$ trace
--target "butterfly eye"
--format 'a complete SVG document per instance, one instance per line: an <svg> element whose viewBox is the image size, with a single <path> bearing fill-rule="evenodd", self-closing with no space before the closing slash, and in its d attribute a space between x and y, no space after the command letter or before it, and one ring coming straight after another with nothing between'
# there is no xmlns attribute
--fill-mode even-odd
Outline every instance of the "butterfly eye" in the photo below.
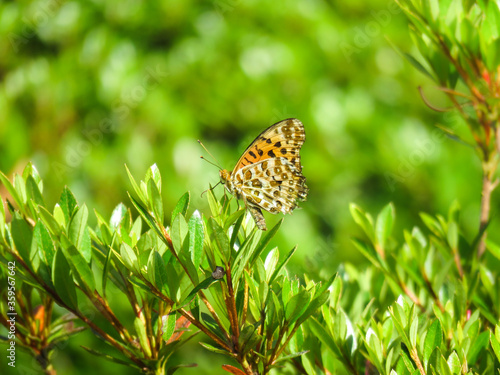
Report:
<svg viewBox="0 0 500 375"><path fill-rule="evenodd" d="M224 184L229 178L229 172L226 170L221 170L219 171L220 177L220 182Z"/></svg>

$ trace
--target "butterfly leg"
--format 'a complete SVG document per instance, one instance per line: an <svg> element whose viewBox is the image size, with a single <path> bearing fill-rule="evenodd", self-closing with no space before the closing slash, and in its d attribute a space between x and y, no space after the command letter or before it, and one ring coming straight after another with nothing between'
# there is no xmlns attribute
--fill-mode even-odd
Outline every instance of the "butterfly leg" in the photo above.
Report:
<svg viewBox="0 0 500 375"><path fill-rule="evenodd" d="M251 205L247 205L249 211L257 226L260 230L266 231L267 229L266 222L261 210L260 209L256 207Z"/></svg>

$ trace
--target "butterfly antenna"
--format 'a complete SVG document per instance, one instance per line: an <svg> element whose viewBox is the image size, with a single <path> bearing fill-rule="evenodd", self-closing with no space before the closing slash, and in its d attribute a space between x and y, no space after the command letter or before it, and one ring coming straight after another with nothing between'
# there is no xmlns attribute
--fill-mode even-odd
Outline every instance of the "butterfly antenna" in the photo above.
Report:
<svg viewBox="0 0 500 375"><path fill-rule="evenodd" d="M201 197L208 191L213 190L216 186L220 184L221 183L220 180L217 184L212 187L211 187L208 189L207 189L201 193ZM210 163L208 160L204 159L205 160Z"/></svg>
<svg viewBox="0 0 500 375"><path fill-rule="evenodd" d="M219 169L220 171L222 168L220 166L214 163L202 156L200 156L200 158L212 165L213 165Z"/></svg>
<svg viewBox="0 0 500 375"><path fill-rule="evenodd" d="M220 170L222 170L222 169L219 164L218 161L210 152L199 139L198 142L208 154L212 157L215 162L216 163L209 161L209 160L202 156L200 158L215 166Z"/></svg>

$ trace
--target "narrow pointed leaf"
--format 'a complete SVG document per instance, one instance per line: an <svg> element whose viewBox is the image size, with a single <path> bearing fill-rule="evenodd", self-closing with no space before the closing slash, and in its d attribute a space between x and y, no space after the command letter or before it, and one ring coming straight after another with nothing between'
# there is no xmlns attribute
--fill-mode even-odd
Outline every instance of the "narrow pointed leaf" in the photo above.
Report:
<svg viewBox="0 0 500 375"><path fill-rule="evenodd" d="M40 255L42 260L47 266L52 267L54 257L55 253L55 246L46 227L45 226L42 221L38 221L35 226L33 234L33 238L37 243L40 250Z"/></svg>
<svg viewBox="0 0 500 375"><path fill-rule="evenodd" d="M163 224L164 218L163 202L161 196L160 192L154 180L150 179L147 186L148 188L148 194L150 202L152 206L152 210L158 223Z"/></svg>
<svg viewBox="0 0 500 375"><path fill-rule="evenodd" d="M45 204L44 199L41 193L38 185L34 178L30 175L27 178L26 183L26 187L28 199L32 199L36 204L44 206Z"/></svg>
<svg viewBox="0 0 500 375"><path fill-rule="evenodd" d="M376 228L377 243L384 249L387 241L387 240L391 234L394 222L394 218L395 214L394 206L391 204L387 204L383 209L377 217Z"/></svg>
<svg viewBox="0 0 500 375"><path fill-rule="evenodd" d="M11 229L12 235L16 248L20 255L27 265L31 264L30 256L32 241L32 229L24 219L20 216L18 212L15 212L13 219L11 223Z"/></svg>
<svg viewBox="0 0 500 375"><path fill-rule="evenodd" d="M87 262L90 263L91 255L91 248L90 237L89 232L87 226L88 214L88 210L86 205L81 206L72 218L69 227L69 238L79 251Z"/></svg>
<svg viewBox="0 0 500 375"><path fill-rule="evenodd" d="M75 246L71 245L67 246L67 247L63 245L62 249L65 256L70 266L72 272L78 282L79 286L83 288L86 287L90 293L94 293L96 287L93 273L88 263L79 250Z"/></svg>
<svg viewBox="0 0 500 375"><path fill-rule="evenodd" d="M430 357L435 348L440 348L442 341L443 332L442 331L441 324L437 318L431 325L427 331L424 343L424 364L426 367Z"/></svg>
<svg viewBox="0 0 500 375"><path fill-rule="evenodd" d="M279 229L283 221L283 219L281 219L274 227L265 234L264 238L262 238L251 257L249 264L250 267L252 267L257 259L258 259L267 246L271 240L275 235Z"/></svg>
<svg viewBox="0 0 500 375"><path fill-rule="evenodd" d="M76 200L74 196L68 187L64 187L64 188L59 201L59 205L63 212L64 214L66 224L67 223L69 222L75 208L77 204Z"/></svg>
<svg viewBox="0 0 500 375"><path fill-rule="evenodd" d="M153 263L155 279L155 283L157 287L160 291L165 291L163 290L167 287L168 279L167 275L168 275L167 269L164 263L164 261L160 254L155 249L154 254Z"/></svg>
<svg viewBox="0 0 500 375"><path fill-rule="evenodd" d="M189 205L190 200L190 196L189 192L186 192L179 200L177 204L172 213L171 222L173 222L176 216L180 213L185 216L187 212Z"/></svg>
<svg viewBox="0 0 500 375"><path fill-rule="evenodd" d="M71 269L67 261L65 256L60 248L56 252L54 259L54 264L52 270L52 277L53 283L57 293L64 302L71 308L77 308L77 298L75 286L72 277L70 273Z"/></svg>
<svg viewBox="0 0 500 375"><path fill-rule="evenodd" d="M201 263L202 259L203 252L204 232L203 222L200 215L199 211L196 210L191 217L188 223L189 233L189 250L191 255L191 259L196 269L198 269Z"/></svg>

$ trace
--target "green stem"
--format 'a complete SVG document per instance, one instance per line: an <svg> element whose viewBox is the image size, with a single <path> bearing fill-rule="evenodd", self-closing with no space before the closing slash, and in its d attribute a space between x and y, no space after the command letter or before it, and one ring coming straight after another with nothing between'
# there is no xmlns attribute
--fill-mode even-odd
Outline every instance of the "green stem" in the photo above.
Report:
<svg viewBox="0 0 500 375"><path fill-rule="evenodd" d="M497 165L496 161L489 160L485 160L483 163L483 169L482 192L481 200L479 233L482 233L481 238L479 242L478 249L478 257L481 258L486 250L486 243L487 233L486 229L489 222L490 210L491 194L498 184L498 180L493 181L493 176L496 169Z"/></svg>

